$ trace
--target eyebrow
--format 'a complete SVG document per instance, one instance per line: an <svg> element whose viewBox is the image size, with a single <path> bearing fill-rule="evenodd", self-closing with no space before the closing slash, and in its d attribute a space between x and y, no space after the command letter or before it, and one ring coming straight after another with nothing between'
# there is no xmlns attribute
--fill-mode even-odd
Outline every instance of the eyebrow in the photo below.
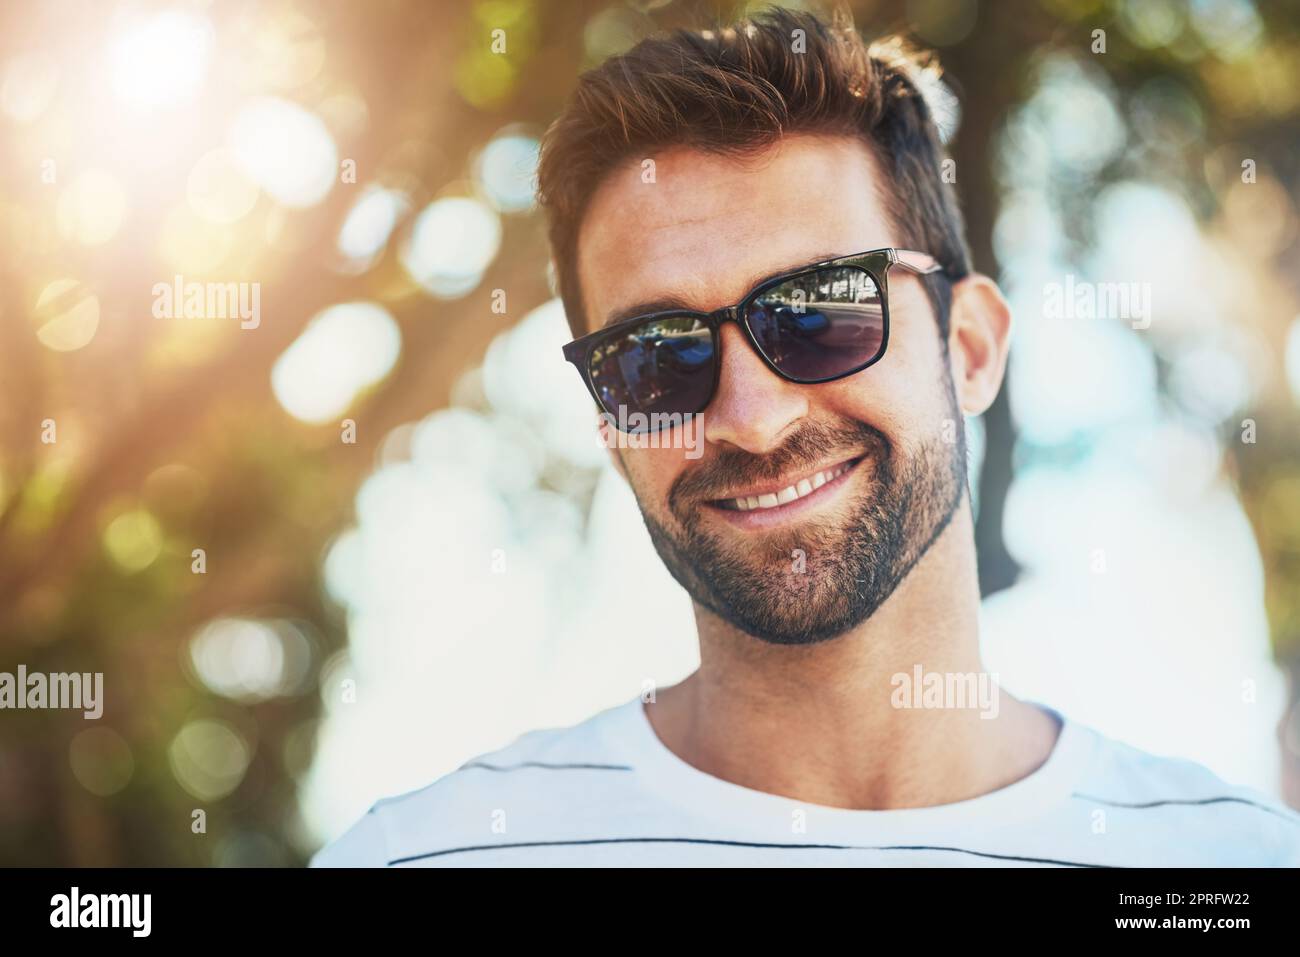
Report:
<svg viewBox="0 0 1300 957"><path fill-rule="evenodd" d="M700 309L685 297L678 295L663 295L610 313L600 328L604 328L634 318L672 310L692 312L705 312L709 310ZM769 279L838 258L843 258L844 254L832 253L819 254L802 263L774 271L751 276L745 286L746 290L750 291Z"/></svg>

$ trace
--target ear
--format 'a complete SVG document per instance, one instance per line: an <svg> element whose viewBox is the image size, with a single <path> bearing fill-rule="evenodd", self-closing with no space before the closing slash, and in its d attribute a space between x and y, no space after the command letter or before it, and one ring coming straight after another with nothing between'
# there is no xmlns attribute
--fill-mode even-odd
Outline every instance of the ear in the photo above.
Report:
<svg viewBox="0 0 1300 957"><path fill-rule="evenodd" d="M601 444L607 449L615 469L626 482L627 477L618 442L613 434L613 427L610 423L609 418L605 413L597 413L597 419Z"/></svg>
<svg viewBox="0 0 1300 957"><path fill-rule="evenodd" d="M1012 319L1009 307L995 282L985 275L973 273L953 285L948 343L954 386L960 407L966 415L978 415L991 406L1000 388L1005 373Z"/></svg>

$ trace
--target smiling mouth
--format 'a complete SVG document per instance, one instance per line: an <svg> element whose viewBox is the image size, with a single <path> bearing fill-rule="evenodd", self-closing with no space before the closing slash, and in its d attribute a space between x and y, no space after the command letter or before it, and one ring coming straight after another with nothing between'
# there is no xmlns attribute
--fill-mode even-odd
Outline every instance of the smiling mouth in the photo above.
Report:
<svg viewBox="0 0 1300 957"><path fill-rule="evenodd" d="M859 456L809 474L784 487L764 490L736 497L714 500L708 504L721 509L732 511L758 511L780 507L807 497L852 469L863 457Z"/></svg>

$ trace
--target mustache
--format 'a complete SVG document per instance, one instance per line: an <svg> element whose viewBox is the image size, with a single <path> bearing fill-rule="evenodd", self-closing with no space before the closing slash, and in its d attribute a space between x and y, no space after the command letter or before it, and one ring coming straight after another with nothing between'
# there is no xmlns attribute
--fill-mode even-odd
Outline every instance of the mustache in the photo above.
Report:
<svg viewBox="0 0 1300 957"><path fill-rule="evenodd" d="M671 485L668 497L669 508L676 514L682 506L692 501L718 499L736 487L776 480L793 472L810 471L833 460L874 454L881 462L893 455L893 445L883 432L864 422L833 426L820 423L808 423L774 450L761 456L739 450L724 450L682 473Z"/></svg>

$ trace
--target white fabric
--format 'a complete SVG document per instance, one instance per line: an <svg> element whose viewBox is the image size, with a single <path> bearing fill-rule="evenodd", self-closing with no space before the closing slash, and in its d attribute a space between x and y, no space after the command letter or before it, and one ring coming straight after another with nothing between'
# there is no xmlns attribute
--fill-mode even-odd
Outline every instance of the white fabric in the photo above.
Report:
<svg viewBox="0 0 1300 957"><path fill-rule="evenodd" d="M315 856L315 866L1300 866L1300 816L1258 791L1226 784L1205 767L1187 760L1156 757L1104 736L1040 704L1064 723L1050 758L1032 774L998 791L953 804L915 809L851 810L812 805L724 782L682 762L659 741L638 698L569 728L533 732L415 792L381 801L346 833Z"/></svg>

